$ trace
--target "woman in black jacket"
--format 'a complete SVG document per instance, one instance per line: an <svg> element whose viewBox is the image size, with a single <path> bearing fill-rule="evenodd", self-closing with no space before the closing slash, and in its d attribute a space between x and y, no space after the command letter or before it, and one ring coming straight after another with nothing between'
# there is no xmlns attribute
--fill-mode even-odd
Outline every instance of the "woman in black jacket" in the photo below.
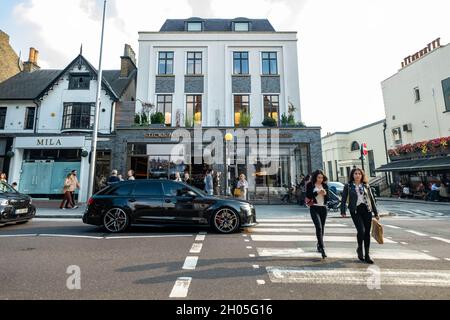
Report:
<svg viewBox="0 0 450 320"><path fill-rule="evenodd" d="M316 229L316 234L318 242L317 247L318 252L322 253L322 257L324 260L327 256L325 252L323 239L324 235L324 229L326 221L327 215L328 189L327 183L327 178L321 170L317 170L311 177L311 181L307 184L306 191L307 204L310 208L310 213Z"/></svg>
<svg viewBox="0 0 450 320"><path fill-rule="evenodd" d="M357 240L358 244L357 253L359 260L370 264L374 263L369 254L370 248L371 227L372 221L372 212L377 220L379 220L378 212L374 198L366 176L363 170L356 168L351 171L349 182L344 188L342 196L341 213L342 217L346 217L346 208L348 208L357 231ZM363 255L363 245L364 243L365 255Z"/></svg>

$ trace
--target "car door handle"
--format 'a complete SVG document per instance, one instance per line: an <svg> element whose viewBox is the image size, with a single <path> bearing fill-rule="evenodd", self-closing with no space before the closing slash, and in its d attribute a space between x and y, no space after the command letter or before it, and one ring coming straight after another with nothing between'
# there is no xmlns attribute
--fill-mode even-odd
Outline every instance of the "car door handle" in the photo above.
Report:
<svg viewBox="0 0 450 320"><path fill-rule="evenodd" d="M165 203L172 203L172 200L169 199L165 199Z"/></svg>
<svg viewBox="0 0 450 320"><path fill-rule="evenodd" d="M130 204L131 203L135 203L136 201L136 199L129 199Z"/></svg>

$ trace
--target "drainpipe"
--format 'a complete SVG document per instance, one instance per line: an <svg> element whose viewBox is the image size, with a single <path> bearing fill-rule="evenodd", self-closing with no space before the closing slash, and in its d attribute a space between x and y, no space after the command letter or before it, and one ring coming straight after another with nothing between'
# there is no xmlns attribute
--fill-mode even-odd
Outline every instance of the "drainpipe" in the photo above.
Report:
<svg viewBox="0 0 450 320"><path fill-rule="evenodd" d="M386 133L387 128L387 124L386 119L383 124L383 132L384 138L385 150L385 154L387 163L389 163L390 162L388 154L387 142ZM391 183L390 174L387 172L385 172L386 178L388 185L390 189Z"/></svg>
<svg viewBox="0 0 450 320"><path fill-rule="evenodd" d="M34 131L35 135L37 133L37 129L38 125L39 117L40 106L37 100L33 100L33 102L36 106L35 118L34 125Z"/></svg>

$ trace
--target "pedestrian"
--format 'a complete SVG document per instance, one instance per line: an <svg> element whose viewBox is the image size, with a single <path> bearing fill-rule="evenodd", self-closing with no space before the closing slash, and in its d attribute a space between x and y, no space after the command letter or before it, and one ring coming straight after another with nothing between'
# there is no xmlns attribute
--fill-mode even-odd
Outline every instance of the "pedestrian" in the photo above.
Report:
<svg viewBox="0 0 450 320"><path fill-rule="evenodd" d="M220 190L221 184L220 186L221 172L219 172L215 171L213 175L213 181L214 195L218 196L219 195L221 194Z"/></svg>
<svg viewBox="0 0 450 320"><path fill-rule="evenodd" d="M317 247L317 251L321 253L324 260L327 256L325 252L324 243L323 239L327 215L327 204L329 197L328 191L327 178L322 170L318 170L312 174L311 181L307 185L306 192L306 196L310 209L310 214L312 219L315 226L317 239L318 240Z"/></svg>
<svg viewBox="0 0 450 320"><path fill-rule="evenodd" d="M112 175L108 178L107 183L109 185L120 182L120 180L118 176L118 171L116 170L112 170L111 174Z"/></svg>
<svg viewBox="0 0 450 320"><path fill-rule="evenodd" d="M120 173L117 177L118 177L119 181L120 182L124 181L123 177Z"/></svg>
<svg viewBox="0 0 450 320"><path fill-rule="evenodd" d="M190 176L188 171L185 171L184 173L183 182L189 185L191 184L191 181Z"/></svg>
<svg viewBox="0 0 450 320"><path fill-rule="evenodd" d="M432 190L428 193L427 200L434 201L438 201L439 199L440 185L435 182L435 183L432 184L430 189Z"/></svg>
<svg viewBox="0 0 450 320"><path fill-rule="evenodd" d="M236 187L238 189L240 189L240 195L238 198L243 200L247 200L248 187L248 183L244 174L242 174L239 176L239 180Z"/></svg>
<svg viewBox="0 0 450 320"><path fill-rule="evenodd" d="M74 202L73 204L72 196L70 190L72 183L72 173L71 173L66 176L63 187L63 199L60 205L60 209L62 210L69 209L74 207Z"/></svg>
<svg viewBox="0 0 450 320"><path fill-rule="evenodd" d="M177 172L175 173L175 177L174 181L177 182L182 182L182 180L179 172Z"/></svg>
<svg viewBox="0 0 450 320"><path fill-rule="evenodd" d="M127 173L127 180L132 181L136 180L135 179L135 174L134 170L129 170Z"/></svg>
<svg viewBox="0 0 450 320"><path fill-rule="evenodd" d="M3 173L3 171L0 175L0 181L6 183L8 183L7 178L7 177L6 173Z"/></svg>
<svg viewBox="0 0 450 320"><path fill-rule="evenodd" d="M346 209L348 207L354 224L357 230L357 238L358 246L357 251L358 259L369 264L373 264L374 263L369 254L370 252L370 243L372 219L372 213L378 221L379 220L379 216L375 201L365 173L362 169L357 168L352 170L348 184L345 185L342 196L341 213L342 217L346 217ZM364 244L365 256L363 253L363 243Z"/></svg>
<svg viewBox="0 0 450 320"><path fill-rule="evenodd" d="M77 209L78 207L75 203L75 193L76 189L80 189L80 184L77 178L77 172L76 170L72 170L71 172L70 183L69 191L70 191L72 202L74 206L73 205L73 209Z"/></svg>
<svg viewBox="0 0 450 320"><path fill-rule="evenodd" d="M205 187L205 191L206 191L208 195L212 196L214 191L213 180L212 174L211 170L207 170L206 175L204 179Z"/></svg>

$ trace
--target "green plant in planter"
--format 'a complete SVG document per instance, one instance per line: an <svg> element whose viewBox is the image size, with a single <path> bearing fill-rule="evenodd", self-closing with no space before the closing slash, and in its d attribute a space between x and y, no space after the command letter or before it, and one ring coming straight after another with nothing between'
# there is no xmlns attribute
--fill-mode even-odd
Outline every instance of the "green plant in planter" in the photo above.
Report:
<svg viewBox="0 0 450 320"><path fill-rule="evenodd" d="M281 122L282 126L287 126L288 124L288 117L286 116L287 115L283 113L281 118Z"/></svg>
<svg viewBox="0 0 450 320"><path fill-rule="evenodd" d="M240 114L240 121L239 126L242 127L249 127L251 123L252 116L251 114L247 112L241 111Z"/></svg>
<svg viewBox="0 0 450 320"><path fill-rule="evenodd" d="M287 120L288 126L296 126L296 122L293 114L292 114L288 116Z"/></svg>
<svg viewBox="0 0 450 320"><path fill-rule="evenodd" d="M142 112L141 115L141 120L140 124L143 125L148 125L148 117L146 113L144 112Z"/></svg>
<svg viewBox="0 0 450 320"><path fill-rule="evenodd" d="M296 125L298 127L305 128L306 126L307 125L303 122L297 122Z"/></svg>
<svg viewBox="0 0 450 320"><path fill-rule="evenodd" d="M262 123L263 126L268 127L276 127L277 125L277 121L274 119L270 117L265 117L264 121Z"/></svg>
<svg viewBox="0 0 450 320"><path fill-rule="evenodd" d="M134 119L134 124L139 125L141 124L141 115L138 113L136 113Z"/></svg>
<svg viewBox="0 0 450 320"><path fill-rule="evenodd" d="M165 122L165 118L164 114L160 112L157 112L151 115L151 124L164 124Z"/></svg>

